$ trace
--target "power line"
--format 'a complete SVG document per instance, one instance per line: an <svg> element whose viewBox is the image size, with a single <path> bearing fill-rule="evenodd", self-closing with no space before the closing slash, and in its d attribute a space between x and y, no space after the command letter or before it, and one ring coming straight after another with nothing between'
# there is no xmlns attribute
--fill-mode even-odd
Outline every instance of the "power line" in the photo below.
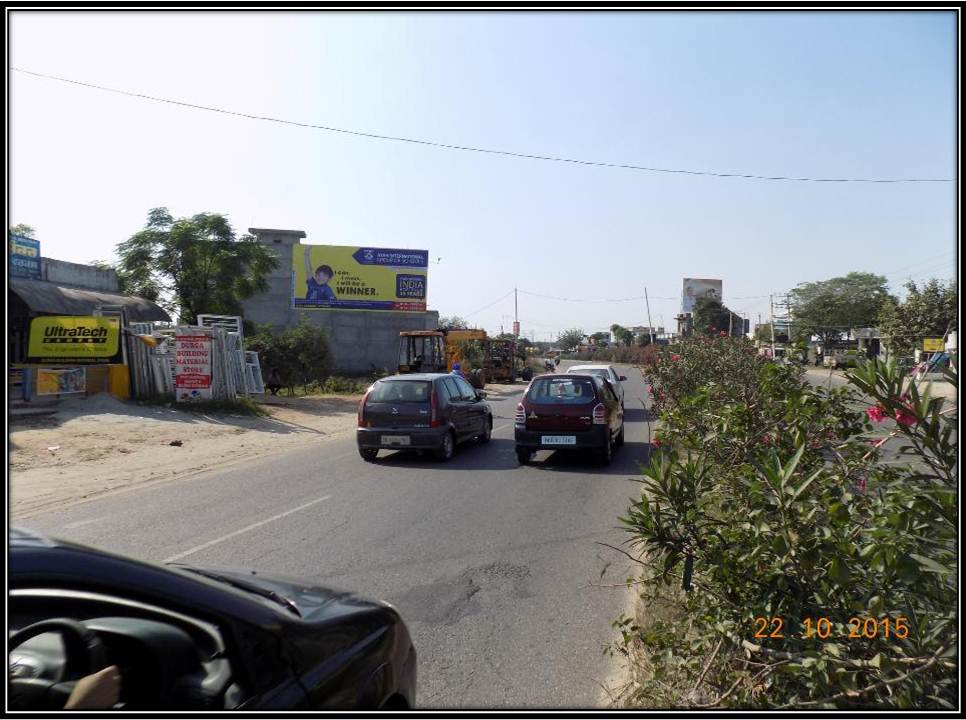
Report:
<svg viewBox="0 0 966 720"><path fill-rule="evenodd" d="M380 134L258 115L191 103L98 85L14 67L9 68L14 71L37 77L142 99L244 118L314 129L368 138L415 144L445 149L498 155L517 158L657 173L773 181L831 183L951 183L953 179L935 178L826 178L760 175L748 173L722 172L650 167L625 163L616 163L550 156L453 144L427 140Z"/></svg>
<svg viewBox="0 0 966 720"><path fill-rule="evenodd" d="M495 305L508 297L513 294L513 290L510 290L508 293L494 301L470 313L460 316L464 319L476 314Z"/></svg>

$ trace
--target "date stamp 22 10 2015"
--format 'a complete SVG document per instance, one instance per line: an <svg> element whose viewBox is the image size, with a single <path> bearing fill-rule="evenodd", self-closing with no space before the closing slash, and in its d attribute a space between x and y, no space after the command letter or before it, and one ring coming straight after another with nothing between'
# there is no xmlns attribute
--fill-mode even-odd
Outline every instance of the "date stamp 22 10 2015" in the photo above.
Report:
<svg viewBox="0 0 966 720"><path fill-rule="evenodd" d="M806 639L817 638L822 640L833 639L874 639L878 637L904 639L909 636L909 629L906 623L907 617L899 615L893 618L886 616L881 618L856 616L849 618L846 629L836 634L831 618L825 617L814 618L806 617L801 622L801 630L792 636ZM759 616L754 619L755 630L754 639L780 639L786 637L786 623L781 617L765 617Z"/></svg>

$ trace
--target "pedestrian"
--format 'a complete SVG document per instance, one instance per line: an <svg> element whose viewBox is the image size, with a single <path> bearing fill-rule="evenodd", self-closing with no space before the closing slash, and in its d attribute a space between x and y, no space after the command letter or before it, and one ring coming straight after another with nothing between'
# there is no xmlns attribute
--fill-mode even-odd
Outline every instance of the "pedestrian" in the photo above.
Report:
<svg viewBox="0 0 966 720"><path fill-rule="evenodd" d="M458 362L454 362L452 369L452 374L456 375L463 376L461 369L461 364Z"/></svg>
<svg viewBox="0 0 966 720"><path fill-rule="evenodd" d="M282 385L281 379L277 369L272 367L269 372L266 384L267 389L270 391L271 395L276 396Z"/></svg>

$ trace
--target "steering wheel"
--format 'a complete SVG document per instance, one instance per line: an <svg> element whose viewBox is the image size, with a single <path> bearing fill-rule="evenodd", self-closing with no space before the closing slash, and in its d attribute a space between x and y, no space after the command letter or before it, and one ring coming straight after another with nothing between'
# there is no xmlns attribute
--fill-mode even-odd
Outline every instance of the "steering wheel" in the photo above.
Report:
<svg viewBox="0 0 966 720"><path fill-rule="evenodd" d="M96 633L76 620L69 618L54 618L35 623L16 632L10 637L8 646L10 654L30 639L46 633L57 633L64 639L65 661L56 678L52 680L41 678L23 678L11 677L9 683L11 707L27 709L63 709L77 681L81 678L99 671L109 665L104 644Z"/></svg>

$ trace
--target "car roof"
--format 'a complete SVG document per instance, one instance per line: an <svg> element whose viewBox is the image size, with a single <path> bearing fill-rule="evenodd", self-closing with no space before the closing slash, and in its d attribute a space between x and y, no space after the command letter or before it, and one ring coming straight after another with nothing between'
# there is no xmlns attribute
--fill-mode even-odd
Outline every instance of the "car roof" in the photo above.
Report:
<svg viewBox="0 0 966 720"><path fill-rule="evenodd" d="M568 368L568 372L571 372L575 370L607 369L611 369L611 366L607 364L583 364L579 365L572 366Z"/></svg>
<svg viewBox="0 0 966 720"><path fill-rule="evenodd" d="M406 380L429 381L436 378L445 377L451 373L413 373L411 374L405 374L389 376L384 378L381 378L380 381L402 381Z"/></svg>
<svg viewBox="0 0 966 720"><path fill-rule="evenodd" d="M21 547L48 548L56 547L58 543L49 538L24 528L10 528L8 536L9 548Z"/></svg>

